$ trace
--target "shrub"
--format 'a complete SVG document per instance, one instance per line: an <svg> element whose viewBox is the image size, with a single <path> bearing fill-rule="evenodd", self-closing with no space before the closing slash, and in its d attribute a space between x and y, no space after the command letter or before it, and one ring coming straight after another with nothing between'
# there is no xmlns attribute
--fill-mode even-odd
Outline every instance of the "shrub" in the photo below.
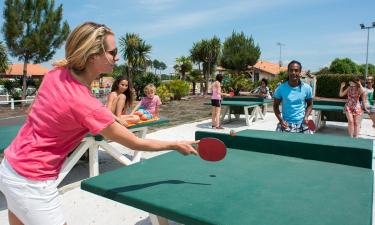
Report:
<svg viewBox="0 0 375 225"><path fill-rule="evenodd" d="M140 97L144 97L145 96L144 91L144 87L149 84L154 84L156 88L157 87L159 86L161 82L159 77L152 73L143 74L141 73L137 73L139 74L135 74L133 80L132 79L134 88L136 91L137 98L140 99Z"/></svg>
<svg viewBox="0 0 375 225"><path fill-rule="evenodd" d="M173 96L174 101L175 100L179 100L183 97L188 95L189 93L190 87L189 83L186 82L181 80L173 80L169 82L169 89Z"/></svg>
<svg viewBox="0 0 375 225"><path fill-rule="evenodd" d="M163 103L166 102L170 101L172 96L172 94L169 90L169 88L166 84L162 84L156 89L156 93L160 98Z"/></svg>
<svg viewBox="0 0 375 225"><path fill-rule="evenodd" d="M353 78L354 77L358 77L363 78L363 76L355 75L347 75L331 74L328 74L324 75L318 75L317 77L316 96L322 97L333 98L339 98L340 84L343 82L347 82Z"/></svg>
<svg viewBox="0 0 375 225"><path fill-rule="evenodd" d="M223 91L228 92L232 89L234 90L235 94L235 95L239 95L239 92L242 91L248 91L251 89L252 85L252 81L245 75L225 75L222 82L223 87Z"/></svg>

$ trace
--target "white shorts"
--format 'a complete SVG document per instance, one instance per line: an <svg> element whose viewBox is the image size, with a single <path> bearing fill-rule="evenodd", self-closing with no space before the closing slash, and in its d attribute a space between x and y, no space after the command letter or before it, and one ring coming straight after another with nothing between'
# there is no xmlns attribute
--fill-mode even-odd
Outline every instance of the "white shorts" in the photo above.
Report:
<svg viewBox="0 0 375 225"><path fill-rule="evenodd" d="M0 191L6 196L8 210L12 211L24 225L63 225L65 222L61 198L58 192L56 180L52 180L38 181L30 180L16 173L8 162L4 159L0 165Z"/></svg>

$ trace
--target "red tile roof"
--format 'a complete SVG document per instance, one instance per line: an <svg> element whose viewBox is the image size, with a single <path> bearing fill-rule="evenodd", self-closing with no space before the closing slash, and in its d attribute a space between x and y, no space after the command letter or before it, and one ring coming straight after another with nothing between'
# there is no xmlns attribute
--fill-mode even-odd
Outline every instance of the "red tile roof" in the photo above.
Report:
<svg viewBox="0 0 375 225"><path fill-rule="evenodd" d="M262 60L260 60L253 66L248 66L248 69L251 70L256 69L261 70L265 72L270 74L277 75L281 72L283 71L287 71L287 67L279 67L279 64L277 64ZM217 66L216 69L218 71L225 71L226 69L220 66Z"/></svg>
<svg viewBox="0 0 375 225"><path fill-rule="evenodd" d="M27 67L27 76L42 76L49 71L49 69L41 66L40 64L28 64ZM4 75L19 76L23 74L23 64L13 64L9 66Z"/></svg>
<svg viewBox="0 0 375 225"><path fill-rule="evenodd" d="M250 66L248 67L249 69L254 68L261 70L268 73L276 75L280 73L280 72L287 71L287 67L279 67L279 64L277 64L269 62L263 60L259 60L254 66Z"/></svg>

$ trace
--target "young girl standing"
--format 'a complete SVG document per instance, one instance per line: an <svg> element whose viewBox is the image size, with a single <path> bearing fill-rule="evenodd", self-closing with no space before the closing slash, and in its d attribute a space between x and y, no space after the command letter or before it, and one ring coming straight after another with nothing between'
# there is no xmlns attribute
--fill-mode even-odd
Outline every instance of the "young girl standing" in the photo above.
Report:
<svg viewBox="0 0 375 225"><path fill-rule="evenodd" d="M223 93L221 91L221 84L223 77L220 73L216 77L216 81L213 83L212 88L211 104L212 106L212 128L217 129L224 129L224 128L220 126L220 122L221 104L221 96L230 96L229 94Z"/></svg>
<svg viewBox="0 0 375 225"><path fill-rule="evenodd" d="M134 94L132 90L132 86L130 80L124 76L119 76L115 81L112 86L111 92L108 97L107 107L115 116L116 121L126 126L127 126L128 122L136 123L139 121L139 117L134 115L126 115L133 102Z"/></svg>
<svg viewBox="0 0 375 225"><path fill-rule="evenodd" d="M353 79L349 81L349 87L347 87L344 91L344 89L347 83L343 82L341 84L339 96L343 98L346 94L347 96L347 101L344 107L344 111L346 115L348 122L348 132L350 137L358 137L360 126L359 121L363 111L362 111L359 99L362 94L362 99L366 99L366 93L360 82L359 78L353 78Z"/></svg>

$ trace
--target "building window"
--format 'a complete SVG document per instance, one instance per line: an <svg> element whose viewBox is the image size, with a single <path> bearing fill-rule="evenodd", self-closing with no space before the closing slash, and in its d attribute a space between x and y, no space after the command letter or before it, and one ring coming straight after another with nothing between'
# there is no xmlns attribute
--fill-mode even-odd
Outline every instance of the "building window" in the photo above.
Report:
<svg viewBox="0 0 375 225"><path fill-rule="evenodd" d="M255 72L254 75L254 82L260 81L259 80L259 72Z"/></svg>

